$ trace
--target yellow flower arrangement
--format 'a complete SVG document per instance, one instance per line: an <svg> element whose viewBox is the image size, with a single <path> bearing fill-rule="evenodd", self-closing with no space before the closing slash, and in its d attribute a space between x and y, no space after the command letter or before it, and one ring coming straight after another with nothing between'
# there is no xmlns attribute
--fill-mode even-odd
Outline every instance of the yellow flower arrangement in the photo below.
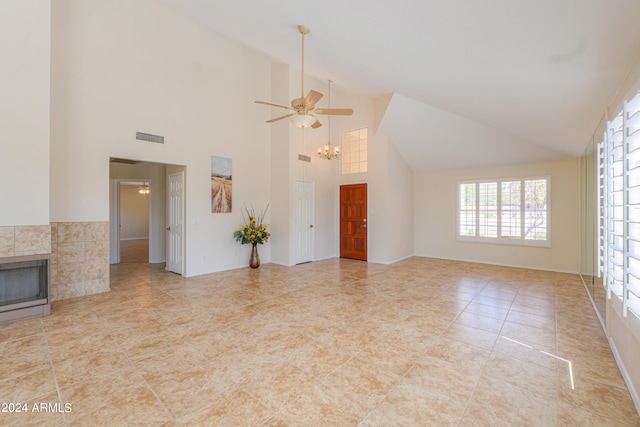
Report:
<svg viewBox="0 0 640 427"><path fill-rule="evenodd" d="M247 219L245 223L240 225L240 228L234 230L234 239L242 244L256 243L262 244L268 241L268 240L271 235L266 229L271 225L264 223L265 215L268 209L269 205L256 217L253 207L250 209L243 207L243 220L246 214Z"/></svg>

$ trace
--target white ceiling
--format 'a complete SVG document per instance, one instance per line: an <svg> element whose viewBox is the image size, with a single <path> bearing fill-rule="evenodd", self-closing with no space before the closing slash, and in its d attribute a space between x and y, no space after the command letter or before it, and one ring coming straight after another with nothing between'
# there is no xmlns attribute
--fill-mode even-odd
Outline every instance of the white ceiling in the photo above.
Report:
<svg viewBox="0 0 640 427"><path fill-rule="evenodd" d="M416 172L527 163L579 156L640 52L640 0L397 0L393 1L349 0L156 0L228 37L297 68L300 63L300 35L297 30L298 23L309 27L311 32L305 39L305 72L321 80L332 79L335 88L370 97L394 93L380 127Z"/></svg>

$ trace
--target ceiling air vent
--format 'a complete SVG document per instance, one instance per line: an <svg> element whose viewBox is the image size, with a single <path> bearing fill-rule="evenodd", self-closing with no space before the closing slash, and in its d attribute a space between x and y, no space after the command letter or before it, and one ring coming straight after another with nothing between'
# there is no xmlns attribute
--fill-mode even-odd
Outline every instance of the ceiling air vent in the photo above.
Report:
<svg viewBox="0 0 640 427"><path fill-rule="evenodd" d="M164 138L165 137L156 135L140 132L136 132L136 139L138 140L147 141L155 143L164 144Z"/></svg>
<svg viewBox="0 0 640 427"><path fill-rule="evenodd" d="M127 159L119 158L110 158L110 162L117 163L127 164L134 165L140 163L140 161Z"/></svg>
<svg viewBox="0 0 640 427"><path fill-rule="evenodd" d="M298 158L299 160L307 162L311 162L311 158L312 157L300 154L299 153Z"/></svg>

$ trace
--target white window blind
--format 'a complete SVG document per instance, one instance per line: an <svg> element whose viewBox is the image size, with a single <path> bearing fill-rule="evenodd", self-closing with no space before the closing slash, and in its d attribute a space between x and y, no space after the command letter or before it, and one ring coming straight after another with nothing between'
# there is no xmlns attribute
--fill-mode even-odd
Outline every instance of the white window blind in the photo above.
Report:
<svg viewBox="0 0 640 427"><path fill-rule="evenodd" d="M487 183L479 183L478 188L478 235L482 237L497 238L497 215L498 211L497 200L497 182L489 182Z"/></svg>
<svg viewBox="0 0 640 427"><path fill-rule="evenodd" d="M623 251L624 247L623 231L624 227L624 154L622 132L622 112L613 120L609 122L607 127L606 174L607 178L606 187L607 239L606 243L607 273L607 281L608 291L621 298L623 293L624 261Z"/></svg>
<svg viewBox="0 0 640 427"><path fill-rule="evenodd" d="M522 225L521 206L521 181L505 181L501 183L501 236L508 238L520 238Z"/></svg>
<svg viewBox="0 0 640 427"><path fill-rule="evenodd" d="M602 232L602 260L608 297L621 299L625 316L630 310L636 317L640 317L640 91L630 100L624 103L622 111L608 123L600 172L604 179L602 200L604 205L604 224Z"/></svg>
<svg viewBox="0 0 640 427"><path fill-rule="evenodd" d="M624 105L624 136L626 151L627 195L627 231L628 237L626 253L627 279L625 297L625 308L633 311L636 316L640 316L640 92Z"/></svg>
<svg viewBox="0 0 640 427"><path fill-rule="evenodd" d="M468 183L459 185L459 191L458 198L459 202L458 209L458 214L459 234L462 236L476 236L476 183Z"/></svg>
<svg viewBox="0 0 640 427"><path fill-rule="evenodd" d="M458 183L458 240L467 241L544 246L550 246L549 221L550 199L550 177L527 177L482 181L470 181Z"/></svg>

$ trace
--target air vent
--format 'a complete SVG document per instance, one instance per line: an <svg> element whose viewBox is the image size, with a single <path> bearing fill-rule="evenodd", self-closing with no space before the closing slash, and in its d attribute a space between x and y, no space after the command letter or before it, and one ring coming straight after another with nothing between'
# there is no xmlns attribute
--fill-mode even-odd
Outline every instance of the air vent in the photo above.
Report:
<svg viewBox="0 0 640 427"><path fill-rule="evenodd" d="M311 162L311 158L312 157L300 154L299 153L298 158L299 160L307 162Z"/></svg>
<svg viewBox="0 0 640 427"><path fill-rule="evenodd" d="M136 139L138 140L147 141L155 143L164 144L164 138L165 137L156 135L140 132L136 132Z"/></svg>
<svg viewBox="0 0 640 427"><path fill-rule="evenodd" d="M127 159L119 158L110 158L110 162L117 163L127 164L134 165L140 163L140 161Z"/></svg>

